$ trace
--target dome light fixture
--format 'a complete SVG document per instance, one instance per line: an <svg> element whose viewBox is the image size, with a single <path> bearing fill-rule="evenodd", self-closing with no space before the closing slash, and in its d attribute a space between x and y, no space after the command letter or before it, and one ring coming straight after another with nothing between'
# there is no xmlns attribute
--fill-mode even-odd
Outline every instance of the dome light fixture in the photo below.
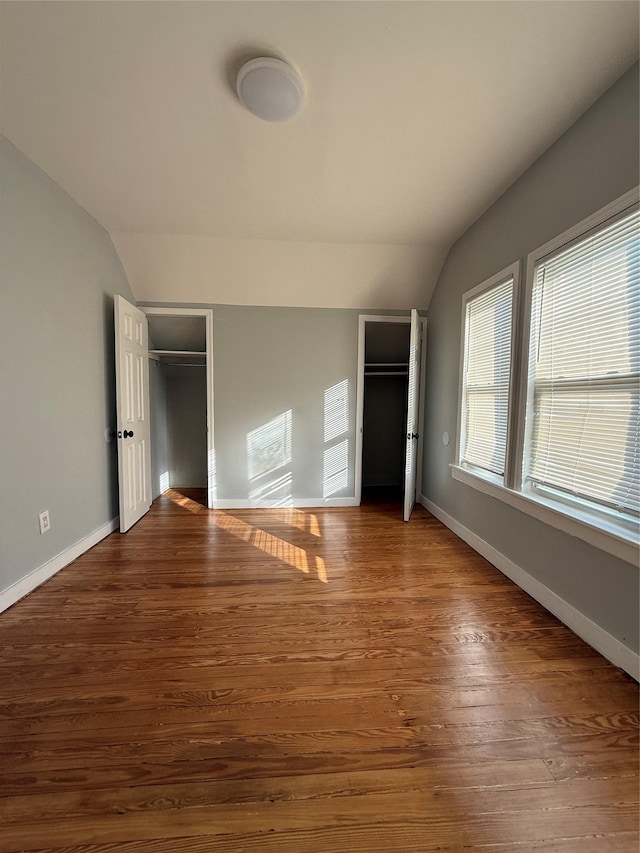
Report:
<svg viewBox="0 0 640 853"><path fill-rule="evenodd" d="M270 122L281 122L291 119L301 108L304 98L304 89L301 79L293 69L283 60L267 57L253 59L244 64L238 73L236 87L238 96L243 105L257 117Z"/></svg>

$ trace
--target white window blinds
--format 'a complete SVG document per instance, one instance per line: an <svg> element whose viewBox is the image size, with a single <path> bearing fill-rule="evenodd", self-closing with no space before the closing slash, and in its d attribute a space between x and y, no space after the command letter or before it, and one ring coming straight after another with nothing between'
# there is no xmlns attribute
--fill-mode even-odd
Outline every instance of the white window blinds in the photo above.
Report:
<svg viewBox="0 0 640 853"><path fill-rule="evenodd" d="M511 355L513 276L467 300L465 314L465 344L462 393L462 426L460 452L460 462L498 474L504 475L507 433Z"/></svg>
<svg viewBox="0 0 640 853"><path fill-rule="evenodd" d="M532 485L557 491L627 513L639 512L638 486L640 475L639 439L640 425L639 375L640 369L640 262L638 210L633 210L602 226L589 236L539 261L534 270L531 329L530 378L532 412L529 481Z"/></svg>

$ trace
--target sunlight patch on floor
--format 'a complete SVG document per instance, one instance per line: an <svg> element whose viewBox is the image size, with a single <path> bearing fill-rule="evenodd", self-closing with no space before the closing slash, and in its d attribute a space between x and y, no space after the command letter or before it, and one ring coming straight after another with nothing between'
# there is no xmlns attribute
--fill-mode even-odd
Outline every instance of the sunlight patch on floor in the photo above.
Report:
<svg viewBox="0 0 640 853"><path fill-rule="evenodd" d="M310 574L310 567L314 566L318 579L323 583L328 583L328 577L325 563L323 558L316 556L311 560L307 551L275 535L254 526L238 518L221 511L215 511L212 518L214 524L237 538L252 545L267 554L306 574Z"/></svg>
<svg viewBox="0 0 640 853"><path fill-rule="evenodd" d="M169 498L172 502L189 511L195 514L208 511L207 507L183 495L178 491L174 489L170 489L162 495Z"/></svg>

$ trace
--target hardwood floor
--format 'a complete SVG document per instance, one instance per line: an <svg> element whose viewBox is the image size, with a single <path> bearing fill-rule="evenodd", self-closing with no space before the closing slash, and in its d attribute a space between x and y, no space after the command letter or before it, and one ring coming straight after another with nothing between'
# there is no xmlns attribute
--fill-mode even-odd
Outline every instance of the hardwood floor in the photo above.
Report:
<svg viewBox="0 0 640 853"><path fill-rule="evenodd" d="M198 501L200 494L168 492L128 535L113 534L0 617L0 849L4 852L42 850L72 853L241 853L336 853L340 851L559 851L573 853L638 850L638 685L602 658L418 506L408 526L385 505L348 509L208 512Z"/></svg>

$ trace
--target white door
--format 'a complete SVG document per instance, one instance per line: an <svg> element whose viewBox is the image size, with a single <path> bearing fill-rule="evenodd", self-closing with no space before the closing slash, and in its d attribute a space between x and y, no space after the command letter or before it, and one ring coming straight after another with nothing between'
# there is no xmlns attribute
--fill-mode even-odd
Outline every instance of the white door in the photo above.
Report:
<svg viewBox="0 0 640 853"><path fill-rule="evenodd" d="M115 300L115 331L116 397L119 493L120 531L125 532L137 522L148 510L151 504L151 470L150 447L148 342L147 318L145 314L117 294Z"/></svg>
<svg viewBox="0 0 640 853"><path fill-rule="evenodd" d="M403 517L404 521L409 521L415 501L418 454L418 437L420 382L420 322L417 310L412 308L409 353L408 403L407 412L406 451L404 500L404 508Z"/></svg>

